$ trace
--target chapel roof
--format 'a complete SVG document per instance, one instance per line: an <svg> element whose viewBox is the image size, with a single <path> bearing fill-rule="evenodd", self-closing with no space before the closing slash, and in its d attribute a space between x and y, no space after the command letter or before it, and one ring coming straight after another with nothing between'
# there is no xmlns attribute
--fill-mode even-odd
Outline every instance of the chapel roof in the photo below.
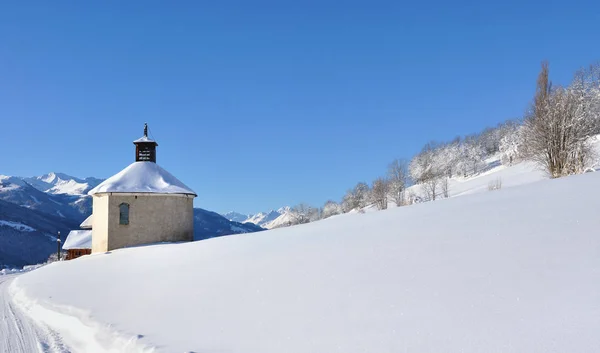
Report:
<svg viewBox="0 0 600 353"><path fill-rule="evenodd" d="M156 163L144 161L145 162L134 162L124 169L106 180L88 192L89 195L104 193L141 193L164 194L184 194L198 196L194 191Z"/></svg>

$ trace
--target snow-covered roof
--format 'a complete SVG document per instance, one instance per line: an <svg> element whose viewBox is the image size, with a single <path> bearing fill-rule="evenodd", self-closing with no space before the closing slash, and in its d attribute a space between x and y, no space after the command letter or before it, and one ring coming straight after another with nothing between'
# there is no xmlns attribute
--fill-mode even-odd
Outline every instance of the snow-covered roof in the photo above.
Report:
<svg viewBox="0 0 600 353"><path fill-rule="evenodd" d="M78 249L92 249L92 230L72 230L68 235L65 241L63 246L63 250Z"/></svg>
<svg viewBox="0 0 600 353"><path fill-rule="evenodd" d="M197 196L195 192L180 181L170 173L153 162L134 162L117 174L109 178L88 192L89 196L100 193L146 193L169 194L187 194Z"/></svg>
<svg viewBox="0 0 600 353"><path fill-rule="evenodd" d="M80 228L85 229L92 229L93 214L88 217L80 224Z"/></svg>
<svg viewBox="0 0 600 353"><path fill-rule="evenodd" d="M132 142L135 143L140 143L147 142L156 143L156 141L151 139L147 136L142 136L142 137Z"/></svg>

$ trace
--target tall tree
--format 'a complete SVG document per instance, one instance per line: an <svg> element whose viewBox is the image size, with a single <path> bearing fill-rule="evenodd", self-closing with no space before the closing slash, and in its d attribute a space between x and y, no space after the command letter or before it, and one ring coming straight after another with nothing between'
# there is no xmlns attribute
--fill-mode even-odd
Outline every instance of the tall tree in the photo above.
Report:
<svg viewBox="0 0 600 353"><path fill-rule="evenodd" d="M387 199L389 188L389 181L383 178L377 178L373 183L371 194L373 201L379 210L387 209Z"/></svg>
<svg viewBox="0 0 600 353"><path fill-rule="evenodd" d="M391 198L397 206L401 206L405 203L404 196L404 191L406 188L408 181L408 164L406 160L400 159L395 159L388 167L387 179L389 182L389 191Z"/></svg>
<svg viewBox="0 0 600 353"><path fill-rule="evenodd" d="M524 129L525 152L528 158L536 162L546 170L551 177L555 178L583 171L590 158L592 151L589 142L589 137L595 133L598 116L598 83L588 83L585 74L578 74L572 84L568 88L559 87L553 88L549 80L549 73L548 64L544 62L538 77L536 92L531 109L526 119Z"/></svg>

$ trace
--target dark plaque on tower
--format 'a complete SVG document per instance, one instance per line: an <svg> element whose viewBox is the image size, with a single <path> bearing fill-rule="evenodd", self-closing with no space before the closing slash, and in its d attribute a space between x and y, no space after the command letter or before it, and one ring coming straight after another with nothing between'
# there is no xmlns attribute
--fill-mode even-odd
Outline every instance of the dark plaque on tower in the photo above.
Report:
<svg viewBox="0 0 600 353"><path fill-rule="evenodd" d="M148 128L146 123L144 129L144 136L133 143L136 145L136 162L152 162L156 163L156 147L158 144L153 140L148 137Z"/></svg>

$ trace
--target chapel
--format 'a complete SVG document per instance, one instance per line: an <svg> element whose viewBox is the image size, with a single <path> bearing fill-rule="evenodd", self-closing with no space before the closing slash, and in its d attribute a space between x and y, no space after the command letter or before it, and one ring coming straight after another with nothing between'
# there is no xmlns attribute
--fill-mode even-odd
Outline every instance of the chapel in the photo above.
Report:
<svg viewBox="0 0 600 353"><path fill-rule="evenodd" d="M135 161L120 172L109 178L88 192L92 197L92 215L84 223L91 226L91 253L99 253L121 248L163 242L181 242L193 240L193 203L196 193L156 163L158 142L148 137L148 127L145 123L143 136L132 142L135 146ZM73 236L80 235L84 232L73 231Z"/></svg>

